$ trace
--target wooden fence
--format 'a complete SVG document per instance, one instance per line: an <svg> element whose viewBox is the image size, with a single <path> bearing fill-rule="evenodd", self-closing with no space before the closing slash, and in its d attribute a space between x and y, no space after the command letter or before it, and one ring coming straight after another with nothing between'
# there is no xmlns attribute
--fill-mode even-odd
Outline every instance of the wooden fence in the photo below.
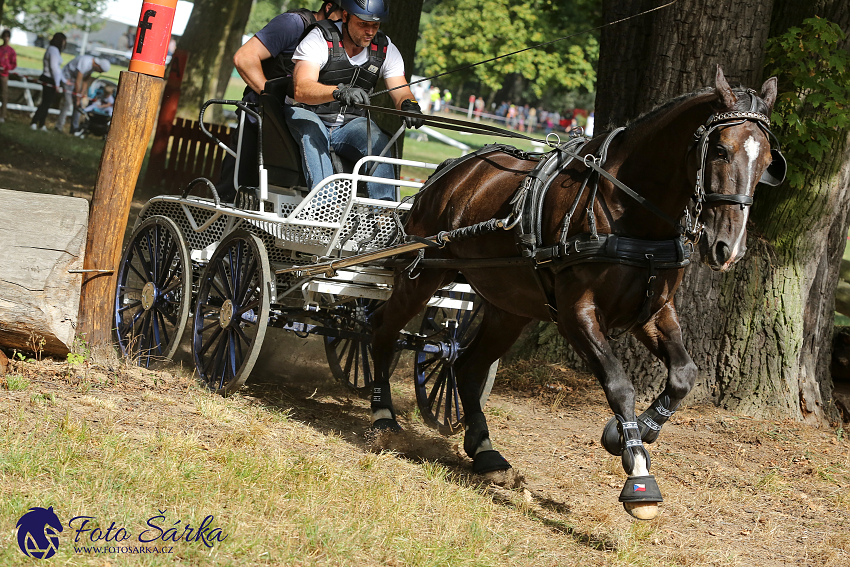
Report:
<svg viewBox="0 0 850 567"><path fill-rule="evenodd" d="M178 118L173 122L161 147L152 149L145 178L145 185L149 188L154 188L164 194L176 194L181 192L191 180L200 177L205 177L216 183L219 178L222 162L226 152L218 146L199 129L199 122ZM205 124L205 128L226 144L230 139L230 128L223 125Z"/></svg>

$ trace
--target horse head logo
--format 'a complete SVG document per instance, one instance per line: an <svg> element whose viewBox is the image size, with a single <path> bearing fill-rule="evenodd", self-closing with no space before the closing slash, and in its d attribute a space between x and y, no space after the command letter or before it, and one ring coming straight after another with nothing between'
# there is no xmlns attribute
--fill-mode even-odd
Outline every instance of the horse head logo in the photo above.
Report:
<svg viewBox="0 0 850 567"><path fill-rule="evenodd" d="M18 530L17 534L18 544L22 552L27 556L38 559L45 559L53 556L57 551L59 542L58 533L64 531L61 522L51 507L47 509L39 507L33 507L21 517L17 524Z"/></svg>

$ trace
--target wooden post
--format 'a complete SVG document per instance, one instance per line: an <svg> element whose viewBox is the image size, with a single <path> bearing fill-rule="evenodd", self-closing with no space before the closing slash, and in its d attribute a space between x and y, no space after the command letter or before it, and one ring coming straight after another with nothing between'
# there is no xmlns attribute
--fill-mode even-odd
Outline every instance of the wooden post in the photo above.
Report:
<svg viewBox="0 0 850 567"><path fill-rule="evenodd" d="M124 234L134 191L144 157L157 117L165 81L161 78L165 70L165 61L177 0L146 0L142 7L129 71L121 73L111 126L102 155L96 186L92 198L84 264L84 270L107 270L99 274L95 272L84 274L81 294L77 331L91 347L102 347L112 343L114 296Z"/></svg>
<svg viewBox="0 0 850 567"><path fill-rule="evenodd" d="M157 116L165 80L128 71L121 73L112 122L101 159L96 186L92 198L84 269L97 270L111 270L113 273L86 273L83 280L78 321L78 334L83 335L89 345L102 345L112 342L114 298L123 239L135 187Z"/></svg>

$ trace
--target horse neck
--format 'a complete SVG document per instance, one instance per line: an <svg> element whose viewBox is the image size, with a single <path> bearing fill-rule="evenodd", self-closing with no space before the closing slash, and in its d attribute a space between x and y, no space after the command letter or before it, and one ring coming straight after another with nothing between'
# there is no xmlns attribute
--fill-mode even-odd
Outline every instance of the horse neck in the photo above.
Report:
<svg viewBox="0 0 850 567"><path fill-rule="evenodd" d="M712 92L689 98L665 111L647 117L628 129L624 134L623 146L624 152L616 177L654 204L671 218L680 218L694 191L694 172L689 170L695 168L695 162L689 154L695 132L713 112L711 103L717 96ZM673 227L655 217L642 207L629 208L635 213L624 215L622 219L629 233L643 232L638 236L648 238L664 238L675 231ZM652 224L645 221L650 217L654 218Z"/></svg>

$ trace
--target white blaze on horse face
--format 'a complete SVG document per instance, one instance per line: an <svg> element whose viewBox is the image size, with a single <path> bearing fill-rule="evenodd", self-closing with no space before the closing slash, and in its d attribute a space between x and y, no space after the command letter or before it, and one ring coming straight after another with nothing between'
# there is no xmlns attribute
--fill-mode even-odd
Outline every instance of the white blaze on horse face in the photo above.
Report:
<svg viewBox="0 0 850 567"><path fill-rule="evenodd" d="M749 195L752 184L756 162L760 152L760 144L752 135L744 142L744 147L748 160L746 171L745 195ZM724 265L724 269L732 265L736 260L740 250L740 246L744 235L746 231L746 224L748 219L749 207L744 207L744 213L740 231L732 248L732 252L730 257Z"/></svg>

